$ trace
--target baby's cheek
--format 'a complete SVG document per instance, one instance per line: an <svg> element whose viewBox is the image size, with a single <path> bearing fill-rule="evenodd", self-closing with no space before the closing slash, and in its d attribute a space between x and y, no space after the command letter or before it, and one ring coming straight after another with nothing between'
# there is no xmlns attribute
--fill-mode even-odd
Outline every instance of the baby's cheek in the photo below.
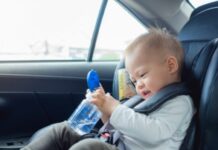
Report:
<svg viewBox="0 0 218 150"><path fill-rule="evenodd" d="M154 78L148 78L146 82L147 91L148 90L149 90L153 92L156 91L157 87L158 86L156 81L154 80L152 79Z"/></svg>
<svg viewBox="0 0 218 150"><path fill-rule="evenodd" d="M139 90L138 86L135 87L136 89L137 94L139 94Z"/></svg>
<svg viewBox="0 0 218 150"><path fill-rule="evenodd" d="M163 86L163 82L159 80L157 80L155 81L147 83L149 84L149 88L151 92L152 90L152 93L155 93L159 91Z"/></svg>

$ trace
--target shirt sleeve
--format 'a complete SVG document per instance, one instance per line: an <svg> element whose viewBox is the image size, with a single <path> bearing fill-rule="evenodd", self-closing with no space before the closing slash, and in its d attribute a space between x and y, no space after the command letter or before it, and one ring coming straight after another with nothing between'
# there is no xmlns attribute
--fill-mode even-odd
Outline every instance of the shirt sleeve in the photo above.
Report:
<svg viewBox="0 0 218 150"><path fill-rule="evenodd" d="M151 144L157 143L167 139L171 137L180 126L185 120L189 124L193 115L193 108L191 98L188 96L178 96L173 99L167 102L160 108L149 115L141 114L134 111L134 110L123 105L120 105L115 109L110 118L110 122L113 127L121 132L124 136L128 136L137 140L141 141L145 141Z"/></svg>

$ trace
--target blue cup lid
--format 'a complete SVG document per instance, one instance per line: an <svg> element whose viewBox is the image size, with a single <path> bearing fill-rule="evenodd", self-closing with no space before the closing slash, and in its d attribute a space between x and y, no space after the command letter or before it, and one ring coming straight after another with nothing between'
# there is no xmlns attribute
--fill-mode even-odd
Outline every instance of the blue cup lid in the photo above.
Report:
<svg viewBox="0 0 218 150"><path fill-rule="evenodd" d="M99 77L96 71L92 69L92 70L89 71L87 75L87 82L89 90L92 92L98 88L100 87Z"/></svg>

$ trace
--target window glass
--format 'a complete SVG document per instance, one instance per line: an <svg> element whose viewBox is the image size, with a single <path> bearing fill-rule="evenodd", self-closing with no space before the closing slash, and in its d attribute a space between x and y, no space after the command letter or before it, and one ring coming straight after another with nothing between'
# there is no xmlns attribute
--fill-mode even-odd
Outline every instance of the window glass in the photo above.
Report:
<svg viewBox="0 0 218 150"><path fill-rule="evenodd" d="M98 37L94 54L93 60L118 60L122 57L122 53L126 47L129 43L130 42L140 34L147 32L146 27L145 27L141 24L122 7L117 3L114 1L108 1L108 3L99 33Z"/></svg>
<svg viewBox="0 0 218 150"><path fill-rule="evenodd" d="M0 2L0 17L1 21L0 32L0 60L50 60L86 60L91 38L98 13L102 1L100 0L61 0L4 0Z"/></svg>
<svg viewBox="0 0 218 150"><path fill-rule="evenodd" d="M189 0L189 1L194 7L198 7L205 4L216 1L218 0Z"/></svg>

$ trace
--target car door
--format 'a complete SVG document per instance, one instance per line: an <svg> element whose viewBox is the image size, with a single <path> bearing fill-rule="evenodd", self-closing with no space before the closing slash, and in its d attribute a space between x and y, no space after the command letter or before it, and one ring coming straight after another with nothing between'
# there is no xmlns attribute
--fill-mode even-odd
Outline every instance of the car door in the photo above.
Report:
<svg viewBox="0 0 218 150"><path fill-rule="evenodd" d="M5 28L1 30L3 34L0 38L0 42L6 42L0 46L0 142L0 148L4 149L13 148L19 148L26 144L33 133L44 126L67 119L84 97L87 87L86 80L86 76L89 70L93 69L97 71L100 77L101 83L107 92L111 93L114 70L118 62L122 55L122 51L131 39L146 31L145 26L141 24L115 1L97 0L90 2L84 0L76 3L71 1L60 1L40 0L36 2L23 1L19 3L15 1L11 2L6 2L1 4L2 10L1 14L7 14L10 19L5 21L4 26ZM132 22L130 26L134 25L134 32L129 33L127 28L122 28L126 22ZM114 16L121 18L112 27L110 22L114 21ZM3 8L13 7L13 12Z"/></svg>

